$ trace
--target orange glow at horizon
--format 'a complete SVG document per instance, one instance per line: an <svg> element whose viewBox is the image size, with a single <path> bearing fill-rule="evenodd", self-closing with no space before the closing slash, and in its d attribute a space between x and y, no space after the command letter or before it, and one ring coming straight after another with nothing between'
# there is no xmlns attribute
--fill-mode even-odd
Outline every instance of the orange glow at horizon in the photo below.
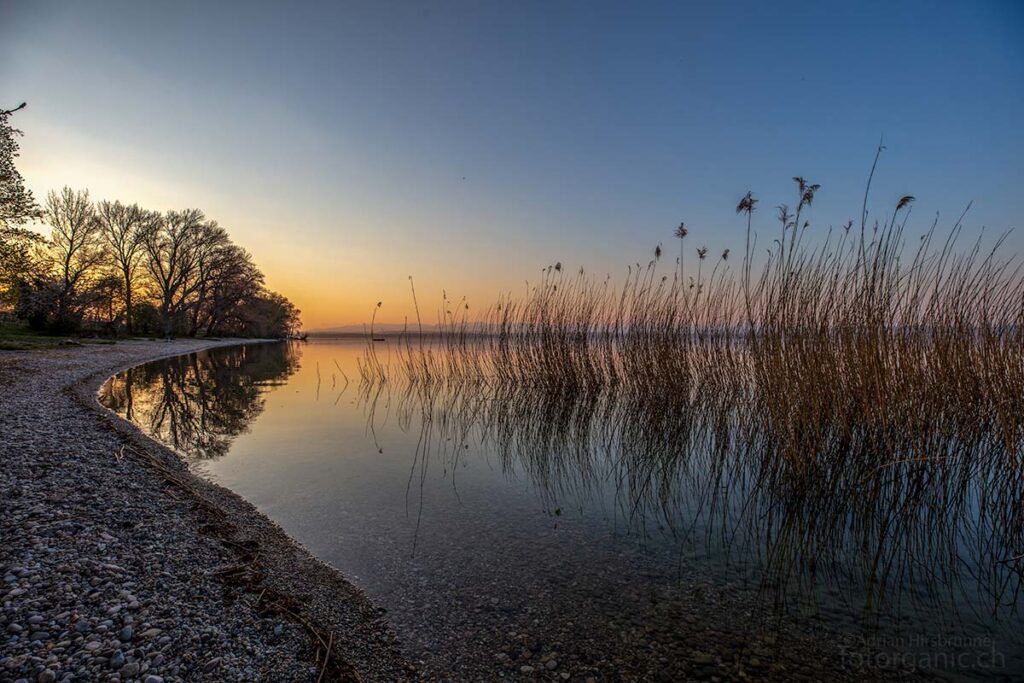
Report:
<svg viewBox="0 0 1024 683"><path fill-rule="evenodd" d="M92 200L115 199L158 210L196 206L227 229L235 242L250 251L266 278L267 287L288 297L301 311L304 330L357 326L369 323L378 300L383 303L376 320L389 325L416 320L409 280L410 274L416 283L423 323L435 324L444 291L457 300L466 295L472 308L491 305L501 293L517 287L516 266L486 257L484 244L468 242L459 257L459 270L450 269L451 256L432 239L430 230L406 232L383 224L381 220L355 208L344 218L337 218L338 208L329 203L319 206L306 205L301 212L235 188L213 187L191 177L166 171L134 149L107 149L107 144L87 141L60 127L23 121L22 157L19 165L38 201L43 201L48 191L65 186L89 190ZM35 229L45 235L50 228L37 222ZM325 225L324 216L332 216L333 224ZM144 167L149 174L132 171Z"/></svg>

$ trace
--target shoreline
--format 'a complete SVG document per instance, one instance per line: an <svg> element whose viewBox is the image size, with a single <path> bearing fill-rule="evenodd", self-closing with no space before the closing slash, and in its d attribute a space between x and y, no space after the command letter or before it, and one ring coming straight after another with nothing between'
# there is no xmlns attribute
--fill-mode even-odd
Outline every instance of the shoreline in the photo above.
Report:
<svg viewBox="0 0 1024 683"><path fill-rule="evenodd" d="M262 340L227 340L120 341L116 345L3 353L0 357L0 426L5 435L0 451L6 466L0 476L5 491L0 508L0 528L5 539L0 551L3 645L0 649L0 680L138 680L154 683L192 678L226 680L408 680L416 673L400 653L396 636L368 597L335 569L320 561L243 498L190 472L180 456L100 404L95 398L103 382L124 369L155 360L221 346L266 342Z"/></svg>

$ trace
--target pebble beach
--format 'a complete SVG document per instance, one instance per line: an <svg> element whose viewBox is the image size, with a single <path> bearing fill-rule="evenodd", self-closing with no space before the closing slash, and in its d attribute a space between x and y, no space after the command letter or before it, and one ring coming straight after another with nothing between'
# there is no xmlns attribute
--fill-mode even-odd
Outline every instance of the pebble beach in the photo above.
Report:
<svg viewBox="0 0 1024 683"><path fill-rule="evenodd" d="M381 614L357 588L306 552L254 508L230 492L193 476L173 452L155 443L96 403L94 394L105 379L122 368L156 358L234 342L228 341L134 341L0 354L0 660L0 681L30 682L77 681L139 681L155 683L189 680L233 681L404 680L412 674Z"/></svg>

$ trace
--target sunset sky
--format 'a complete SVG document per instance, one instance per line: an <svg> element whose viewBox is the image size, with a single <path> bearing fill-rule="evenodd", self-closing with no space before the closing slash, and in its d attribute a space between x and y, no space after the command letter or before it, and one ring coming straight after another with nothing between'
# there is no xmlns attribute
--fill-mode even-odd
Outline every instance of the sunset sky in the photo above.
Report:
<svg viewBox="0 0 1024 683"><path fill-rule="evenodd" d="M694 247L742 250L744 224L732 209L748 188L763 201L754 229L775 235L774 205L796 200L791 177L800 174L822 185L810 217L820 232L858 216L864 184L879 137L888 145L875 180L873 205L880 213L905 194L915 194L914 231L924 231L938 211L947 226L974 199L967 223L971 237L1016 229L1007 251L1023 251L1021 191L1024 182L1024 2L586 3L582 2L264 3L172 2L24 2L0 1L0 108L29 102L11 121L24 132L20 170L37 196L64 185L156 209L199 207L230 230L267 274L268 284L296 302L309 329L364 322L382 299L381 319L398 323L411 311L407 276L414 276L423 307L432 312L443 288L481 308L503 291L519 290L551 262L618 276L630 262L647 262L659 241L674 256L673 228L686 220Z"/></svg>

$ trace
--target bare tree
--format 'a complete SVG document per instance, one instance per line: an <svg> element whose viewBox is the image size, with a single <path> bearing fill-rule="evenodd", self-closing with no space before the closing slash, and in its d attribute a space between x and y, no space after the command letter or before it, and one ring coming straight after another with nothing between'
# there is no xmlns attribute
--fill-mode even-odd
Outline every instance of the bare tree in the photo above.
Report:
<svg viewBox="0 0 1024 683"><path fill-rule="evenodd" d="M222 263L225 259L227 251L232 245L228 233L213 220L202 225L195 235L196 268L188 290L189 323L188 334L193 337L199 331L201 318L210 297L217 283Z"/></svg>
<svg viewBox="0 0 1024 683"><path fill-rule="evenodd" d="M56 313L59 321L67 320L74 313L75 299L84 278L103 261L103 254L99 225L87 190L74 191L66 187L59 192L51 191L48 196L45 209L45 220L51 227L50 247L54 258L59 288Z"/></svg>
<svg viewBox="0 0 1024 683"><path fill-rule="evenodd" d="M143 210L136 204L127 205L117 201L113 202L103 201L95 207L102 237L113 265L119 272L122 282L125 311L125 326L128 333L132 333L132 310L137 271L145 252L142 238L147 226L159 222L160 214Z"/></svg>
<svg viewBox="0 0 1024 683"><path fill-rule="evenodd" d="M204 304L201 308L198 327L202 327L210 334L218 334L229 326L243 323L240 314L245 303L260 296L263 290L264 277L255 264L247 251L237 245L229 244L218 251L217 258L211 269L211 285Z"/></svg>
<svg viewBox="0 0 1024 683"><path fill-rule="evenodd" d="M191 293L191 287L197 267L198 254L197 243L197 234L203 226L204 216L199 209L187 209L182 211L167 211L160 220L147 226L143 233L143 245L146 255L145 264L156 290L160 320L163 334L167 337L172 336L184 302Z"/></svg>

